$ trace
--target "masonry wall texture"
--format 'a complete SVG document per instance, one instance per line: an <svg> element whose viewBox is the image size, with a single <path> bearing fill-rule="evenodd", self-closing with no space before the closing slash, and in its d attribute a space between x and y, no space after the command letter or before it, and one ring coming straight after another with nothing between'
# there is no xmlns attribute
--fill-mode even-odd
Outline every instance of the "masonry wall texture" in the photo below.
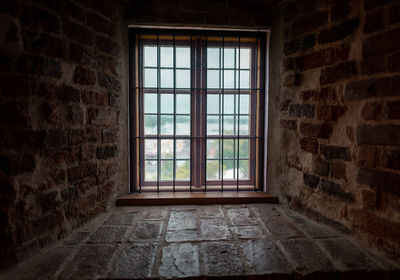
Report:
<svg viewBox="0 0 400 280"><path fill-rule="evenodd" d="M56 0L16 1L1 1L0 8L0 130L0 251L1 267L26 258L41 248L63 236L72 229L103 211L116 195L127 192L127 184L121 180L127 173L126 143L121 139L126 138L126 109L120 105L126 101L125 66L122 60L123 45L120 11L116 1L60 1Z"/></svg>
<svg viewBox="0 0 400 280"><path fill-rule="evenodd" d="M398 1L356 0L330 0L322 1L308 0L303 1L286 1L280 5L272 25L270 79L268 186L271 192L280 196L281 200L319 220L328 223L356 236L383 251L393 258L399 258L400 252L400 163L400 66L400 5Z"/></svg>

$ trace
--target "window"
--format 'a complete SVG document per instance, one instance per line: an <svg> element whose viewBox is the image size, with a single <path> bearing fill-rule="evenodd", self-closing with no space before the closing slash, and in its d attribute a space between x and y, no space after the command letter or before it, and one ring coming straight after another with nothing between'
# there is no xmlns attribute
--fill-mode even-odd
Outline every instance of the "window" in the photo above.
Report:
<svg viewBox="0 0 400 280"><path fill-rule="evenodd" d="M130 29L130 119L131 183L132 191L196 191L257 190L262 188L263 175L264 96L265 75L264 71L265 49L265 34L260 32L233 32Z"/></svg>

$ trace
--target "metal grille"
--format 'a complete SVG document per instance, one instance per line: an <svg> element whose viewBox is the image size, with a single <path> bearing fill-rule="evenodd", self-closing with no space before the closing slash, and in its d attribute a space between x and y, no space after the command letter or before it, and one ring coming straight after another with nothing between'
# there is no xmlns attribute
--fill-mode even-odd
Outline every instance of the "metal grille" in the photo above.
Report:
<svg viewBox="0 0 400 280"><path fill-rule="evenodd" d="M187 191L194 192L260 189L263 181L262 174L263 167L264 87L265 33L224 32L178 31L130 29L130 115L131 191L139 192L146 191Z"/></svg>

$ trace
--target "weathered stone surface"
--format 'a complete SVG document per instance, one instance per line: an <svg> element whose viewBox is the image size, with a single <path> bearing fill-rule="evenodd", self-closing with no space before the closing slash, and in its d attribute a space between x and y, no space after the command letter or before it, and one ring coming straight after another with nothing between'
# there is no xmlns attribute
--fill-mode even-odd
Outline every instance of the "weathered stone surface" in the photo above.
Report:
<svg viewBox="0 0 400 280"><path fill-rule="evenodd" d="M278 212L275 205L267 204L253 204L255 205L251 205L250 207L256 217L280 215L279 210Z"/></svg>
<svg viewBox="0 0 400 280"><path fill-rule="evenodd" d="M241 248L244 253L247 263L252 270L254 274L262 275L275 274L291 273L292 269L290 265L280 250L274 245L272 241L268 240L252 240L245 243L241 244Z"/></svg>
<svg viewBox="0 0 400 280"><path fill-rule="evenodd" d="M129 228L127 227L110 227L106 226L108 227L101 227L96 230L90 237L88 241L88 243L118 243L122 242L126 239Z"/></svg>
<svg viewBox="0 0 400 280"><path fill-rule="evenodd" d="M71 234L70 235L64 242L67 245L76 245L80 243L89 236L90 232L88 231L76 231Z"/></svg>
<svg viewBox="0 0 400 280"><path fill-rule="evenodd" d="M325 272L328 271L333 271L335 270L333 265L326 255L311 241L306 239L294 239L290 240L282 240L281 243L286 251L290 256L295 265L295 268L303 273L309 273L319 271Z"/></svg>
<svg viewBox="0 0 400 280"><path fill-rule="evenodd" d="M262 229L258 226L237 226L235 227L231 227L231 231L240 239L250 239L263 238L264 236Z"/></svg>
<svg viewBox="0 0 400 280"><path fill-rule="evenodd" d="M183 231L167 231L166 234L166 242L180 242L193 241L197 241L201 239L198 231L190 230L187 230Z"/></svg>
<svg viewBox="0 0 400 280"><path fill-rule="evenodd" d="M191 212L172 212L169 219L168 226L167 230L171 230L175 231L180 230L186 230L195 229L196 227L196 217L195 213Z"/></svg>
<svg viewBox="0 0 400 280"><path fill-rule="evenodd" d="M168 213L166 209L158 207L159 208L152 207L150 208L144 208L141 214L141 219L144 220L160 220L164 219L167 215Z"/></svg>
<svg viewBox="0 0 400 280"><path fill-rule="evenodd" d="M172 207L171 205L169 209L173 211L193 211L199 208L199 205L173 205Z"/></svg>
<svg viewBox="0 0 400 280"><path fill-rule="evenodd" d="M117 213L110 215L104 223L108 225L131 225L134 221L137 215L137 213L122 214L123 213Z"/></svg>
<svg viewBox="0 0 400 280"><path fill-rule="evenodd" d="M64 269L61 273L59 277L61 279L92 279L98 276L102 276L108 268L111 261L116 251L116 247L108 245L99 245L95 246L85 246L81 248L75 257Z"/></svg>
<svg viewBox="0 0 400 280"><path fill-rule="evenodd" d="M157 241L160 237L161 235L163 222L161 221L139 221L135 226L132 236L129 239L130 242L141 241Z"/></svg>
<svg viewBox="0 0 400 280"><path fill-rule="evenodd" d="M220 205L208 205L204 206L199 206L198 209L198 214L200 218L223 218L224 214Z"/></svg>
<svg viewBox="0 0 400 280"><path fill-rule="evenodd" d="M161 265L158 270L161 277L171 278L180 277L191 277L198 276L200 273L198 251L198 246L187 243L182 244L174 244L164 247L163 250L161 262Z"/></svg>
<svg viewBox="0 0 400 280"><path fill-rule="evenodd" d="M226 242L207 242L202 244L203 257L203 261L205 265L205 271L206 275L215 276L228 276L243 275L245 271L243 263L241 259L238 255L238 249L234 244Z"/></svg>
<svg viewBox="0 0 400 280"><path fill-rule="evenodd" d="M157 244L153 243L139 243L131 246L128 246L123 249L115 264L111 273L111 277L119 279L121 278L136 279L149 278L151 277L151 273L154 263L155 256L157 248Z"/></svg>
<svg viewBox="0 0 400 280"><path fill-rule="evenodd" d="M304 234L292 224L291 224L289 220L282 216L271 216L261 217L261 219L265 226L268 230L275 238L280 239L284 239L302 237L304 236Z"/></svg>
<svg viewBox="0 0 400 280"><path fill-rule="evenodd" d="M246 208L240 208L238 209L231 209L227 211L227 214L233 226L234 225L253 225L257 223L253 217L250 217L250 213L248 209Z"/></svg>
<svg viewBox="0 0 400 280"><path fill-rule="evenodd" d="M230 239L231 235L228 226L224 220L222 219L203 219L205 220L201 220L200 230L201 232L201 236L202 240L223 240Z"/></svg>

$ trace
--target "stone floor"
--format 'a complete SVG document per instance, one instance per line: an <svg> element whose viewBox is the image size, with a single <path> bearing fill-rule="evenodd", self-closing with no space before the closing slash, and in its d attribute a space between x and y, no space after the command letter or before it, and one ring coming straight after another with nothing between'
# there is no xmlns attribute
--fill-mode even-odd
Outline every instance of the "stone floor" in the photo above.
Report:
<svg viewBox="0 0 400 280"><path fill-rule="evenodd" d="M400 279L399 269L396 265L375 254L330 228L318 224L279 205L263 204L243 205L176 206L160 207L130 207L113 209L71 233L68 237L11 270L0 275L0 279L102 279L187 278L265 279Z"/></svg>

